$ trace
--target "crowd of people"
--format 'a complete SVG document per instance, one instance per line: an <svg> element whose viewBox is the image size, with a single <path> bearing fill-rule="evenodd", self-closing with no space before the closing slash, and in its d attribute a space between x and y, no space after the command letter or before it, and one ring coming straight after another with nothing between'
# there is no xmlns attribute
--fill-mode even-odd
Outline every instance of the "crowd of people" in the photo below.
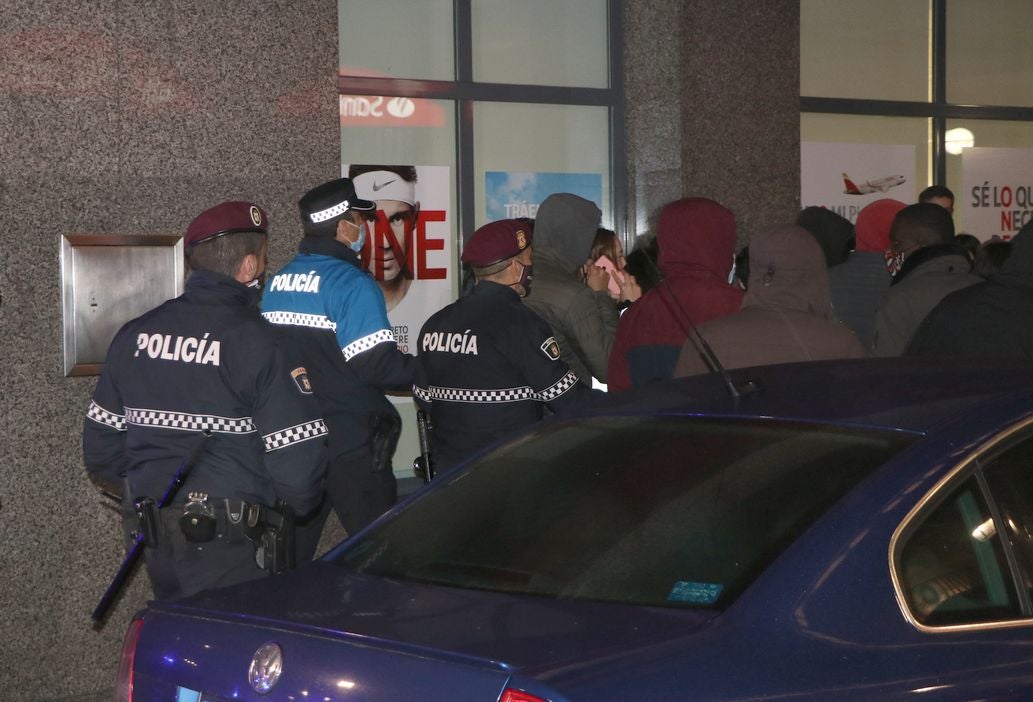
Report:
<svg viewBox="0 0 1033 702"><path fill-rule="evenodd" d="M379 202L358 197L352 178L339 178L315 187L298 200L303 232L297 255L265 283L268 217L260 205L239 201L222 203L200 214L188 227L183 241L191 273L183 295L126 324L114 338L86 417L83 440L85 464L92 479L122 494L127 535L147 525L146 563L157 598L171 598L256 577L283 566L267 552L271 543L255 537L268 524L292 523L293 562L310 561L331 510L351 534L389 508L398 497L392 462L402 420L384 392L409 392L428 421L433 463L439 471L550 413L591 402L601 385L613 392L727 368L811 360L910 355L962 355L986 358L1033 356L1033 334L1023 322L1033 310L1033 224L1026 225L1013 240L982 240L954 231L952 193L941 185L928 188L913 205L885 198L866 205L853 223L827 209L808 206L793 223L773 224L741 243L733 211L712 199L686 196L661 210L655 236L642 237L627 255L618 235L602 226L599 206L571 193L555 193L543 201L534 218L492 221L473 232L461 254L470 275L459 299L430 316L417 336L415 356L399 351L388 320L385 293L364 269L359 256ZM292 517L258 523L262 513ZM399 202L415 201L400 189Z"/></svg>

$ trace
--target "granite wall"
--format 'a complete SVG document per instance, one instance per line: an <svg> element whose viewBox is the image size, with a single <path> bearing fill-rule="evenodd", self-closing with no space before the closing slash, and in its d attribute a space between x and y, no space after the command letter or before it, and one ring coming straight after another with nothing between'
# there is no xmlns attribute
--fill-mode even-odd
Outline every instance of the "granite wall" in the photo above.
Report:
<svg viewBox="0 0 1033 702"><path fill-rule="evenodd" d="M768 0L764 2L696 0L635 0L625 3L624 63L629 230L639 235L655 231L655 218L664 204L683 196L711 197L733 210L737 219L740 245L745 245L753 232L767 224L793 222L799 209L799 0Z"/></svg>
<svg viewBox="0 0 1033 702"><path fill-rule="evenodd" d="M101 630L91 628L89 615L121 559L117 515L105 507L83 472L80 448L81 423L96 378L68 378L63 372L60 240L65 233L130 234L181 234L194 214L224 199L253 199L269 209L273 225L270 269L284 263L300 233L294 204L299 192L339 173L339 132L336 116L337 17L335 0L251 3L247 0L92 0L88 2L0 0L0 165L0 353L2 372L0 471L0 612L0 695L4 700L83 699L92 691L112 686L124 625L150 593L145 576L138 577Z"/></svg>
<svg viewBox="0 0 1033 702"><path fill-rule="evenodd" d="M336 0L223 0L95 0L86 4L41 0L0 0L0 216L0 354L3 392L0 396L0 612L0 693L4 700L87 699L112 685L124 625L150 593L145 576L137 577L103 629L92 629L88 616L122 557L117 514L106 508L83 473L79 444L82 418L96 379L63 376L60 240L63 233L180 234L196 213L225 198L252 199L264 205L272 215L271 270L286 261L299 232L293 201L309 186L339 173L339 137L336 115ZM799 188L798 123L798 4L794 1L629 0L625 4L626 137L630 227L644 234L660 206L682 195L703 194L729 204L739 217L741 238L763 221L785 221L795 215Z"/></svg>

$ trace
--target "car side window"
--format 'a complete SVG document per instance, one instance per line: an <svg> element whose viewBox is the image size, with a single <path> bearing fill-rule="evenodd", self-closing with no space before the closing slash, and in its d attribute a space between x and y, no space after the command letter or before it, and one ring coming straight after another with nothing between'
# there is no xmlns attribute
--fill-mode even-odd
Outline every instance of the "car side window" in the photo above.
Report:
<svg viewBox="0 0 1033 702"><path fill-rule="evenodd" d="M898 576L911 613L916 621L926 626L946 626L1005 620L1019 617L1021 610L1001 543L988 508L975 478L970 478L954 491L931 512L919 518L918 524L911 529L899 553Z"/></svg>
<svg viewBox="0 0 1033 702"><path fill-rule="evenodd" d="M1033 595L1033 440L1027 440L1004 452L989 462L984 469L988 485L1006 526L1007 536L1019 562L1026 589Z"/></svg>

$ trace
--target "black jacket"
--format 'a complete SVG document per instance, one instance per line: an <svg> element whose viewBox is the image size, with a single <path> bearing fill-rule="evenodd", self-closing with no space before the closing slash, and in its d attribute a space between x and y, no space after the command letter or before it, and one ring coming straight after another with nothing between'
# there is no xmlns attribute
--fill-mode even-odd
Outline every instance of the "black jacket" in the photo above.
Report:
<svg viewBox="0 0 1033 702"><path fill-rule="evenodd" d="M257 292L225 276L198 270L189 277L184 294L125 324L113 339L84 424L83 449L88 472L117 487L127 471L133 497L161 497L178 467L206 429L212 432L187 481L180 489L176 501L183 502L190 491L207 492L211 497L245 499L271 505L282 498L298 513L306 513L315 507L321 494L325 465L326 430L301 363L290 363L279 331L261 318L257 308Z"/></svg>
<svg viewBox="0 0 1033 702"><path fill-rule="evenodd" d="M1033 280L1033 222L1025 225L1013 240L1011 253L1000 270L986 281L948 294L928 315L915 333L904 355L919 356L968 356L986 358L1033 358Z"/></svg>
<svg viewBox="0 0 1033 702"><path fill-rule="evenodd" d="M418 340L419 359L425 381L413 389L419 406L430 414L433 426L433 455L436 470L444 469L477 450L540 419L545 407L558 410L585 400L592 392L560 358L560 350L547 323L521 303L520 297L509 287L489 281L480 281L469 294L436 313L423 325Z"/></svg>

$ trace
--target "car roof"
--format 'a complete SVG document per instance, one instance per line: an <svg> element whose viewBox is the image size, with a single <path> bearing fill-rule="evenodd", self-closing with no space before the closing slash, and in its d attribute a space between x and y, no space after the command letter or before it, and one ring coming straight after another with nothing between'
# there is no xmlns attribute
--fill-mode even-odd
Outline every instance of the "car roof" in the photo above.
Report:
<svg viewBox="0 0 1033 702"><path fill-rule="evenodd" d="M875 358L840 361L806 362L729 370L724 378L719 372L664 382L621 393L612 393L585 413L593 415L632 414L699 414L711 416L759 417L873 426L925 434L939 424L994 401L1028 396L1033 407L1033 360ZM739 397L734 397L729 386L735 386Z"/></svg>

